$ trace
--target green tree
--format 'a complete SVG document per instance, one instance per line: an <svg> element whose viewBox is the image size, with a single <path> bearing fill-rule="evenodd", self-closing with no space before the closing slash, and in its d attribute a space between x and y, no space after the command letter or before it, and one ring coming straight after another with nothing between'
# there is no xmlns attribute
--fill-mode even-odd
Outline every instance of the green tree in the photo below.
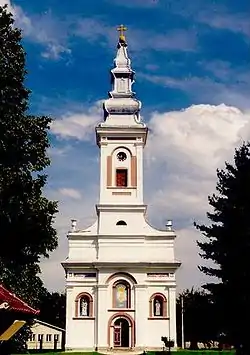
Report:
<svg viewBox="0 0 250 355"><path fill-rule="evenodd" d="M217 193L209 197L209 203L213 211L206 214L211 223L208 226L195 224L197 229L201 231L206 240L197 242L201 250L201 256L205 259L212 261L215 264L211 266L201 266L200 270L206 274L217 278L219 282L213 282L209 283L204 286L209 291L216 306L219 315L221 331L226 334L229 341L237 348L237 353L246 354L250 354L249 332L247 327L250 317L250 265L248 261L250 253L250 225L249 221L250 211L250 143L244 143L241 147L235 150L234 160L233 164L226 163L224 170L217 170L218 183L216 187Z"/></svg>
<svg viewBox="0 0 250 355"><path fill-rule="evenodd" d="M39 319L40 319L45 322L52 324L61 328L65 329L66 317L66 297L65 293L52 292L52 293L47 292L41 297L40 302L39 308L40 312Z"/></svg>
<svg viewBox="0 0 250 355"><path fill-rule="evenodd" d="M43 189L46 183L46 176L43 172L50 162L46 152L49 146L48 133L51 119L44 116L39 117L29 114L29 91L24 84L26 76L25 61L25 53L21 41L22 37L20 29L15 28L13 17L5 6L0 8L0 227L0 238L1 242L0 255L0 282L34 307L38 305L41 294L46 291L39 277L40 270L39 263L42 257L48 258L50 253L57 247L57 235L53 225L54 217L57 210L57 203L49 200L43 196Z"/></svg>
<svg viewBox="0 0 250 355"><path fill-rule="evenodd" d="M184 330L184 334L185 342L190 342L190 349L194 350L198 349L198 341L209 347L211 341L215 340L217 334L215 318L216 316L214 309L214 306L209 295L203 290L195 290L193 287L191 290L187 289L178 295L176 307L177 319L177 331L178 345L181 346L181 329L182 325L181 314L181 299L183 299L183 308Z"/></svg>

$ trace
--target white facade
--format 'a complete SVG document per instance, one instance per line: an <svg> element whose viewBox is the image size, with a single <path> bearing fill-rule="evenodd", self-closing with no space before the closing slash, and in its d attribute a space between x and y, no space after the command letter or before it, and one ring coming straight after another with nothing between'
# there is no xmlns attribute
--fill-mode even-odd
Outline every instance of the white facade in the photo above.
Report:
<svg viewBox="0 0 250 355"><path fill-rule="evenodd" d="M27 346L28 350L39 350L46 349L55 350L59 350L63 349L64 336L65 330L56 326L47 323L39 320L35 320L34 324L31 326L31 330L32 334L27 342Z"/></svg>
<svg viewBox="0 0 250 355"><path fill-rule="evenodd" d="M66 322L66 350L105 351L120 348L131 348L135 351L162 349L161 336L166 336L176 343L176 288L175 273L180 264L175 260L174 249L175 232L169 227L164 230L157 230L150 226L145 219L146 207L143 202L143 152L147 138L147 128L140 118L141 103L135 98L132 89L134 73L131 68L124 36L120 36L115 64L111 72L113 87L108 99L104 103L104 121L96 127L96 137L100 152L100 194L99 203L96 207L97 221L90 227L84 230L77 230L75 221L72 222L72 231L68 234L69 246L69 254L67 260L62 264L66 273L67 311Z"/></svg>

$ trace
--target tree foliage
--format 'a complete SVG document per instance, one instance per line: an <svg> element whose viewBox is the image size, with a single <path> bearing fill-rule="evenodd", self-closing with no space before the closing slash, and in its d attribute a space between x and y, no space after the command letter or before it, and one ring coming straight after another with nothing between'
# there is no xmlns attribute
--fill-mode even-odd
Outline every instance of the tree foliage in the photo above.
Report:
<svg viewBox="0 0 250 355"><path fill-rule="evenodd" d="M47 292L46 294L45 294L41 297L39 306L40 312L39 319L43 321L54 325L59 327L63 329L65 329L66 317L66 297L65 293L52 292L52 293Z"/></svg>
<svg viewBox="0 0 250 355"><path fill-rule="evenodd" d="M214 309L214 305L211 300L211 297L203 290L196 290L193 288L190 290L186 290L179 294L176 307L177 311L177 333L178 343L181 347L181 329L182 325L181 314L181 299L183 299L183 308L184 330L185 342L190 342L190 349L194 350L198 349L198 342L202 343L209 347L211 342L212 341L216 340L217 334L217 329L216 314Z"/></svg>
<svg viewBox="0 0 250 355"><path fill-rule="evenodd" d="M211 223L208 226L196 224L196 228L201 231L206 240L197 242L201 250L201 256L205 259L213 262L213 266L201 266L200 269L207 275L216 277L219 282L210 283L204 286L211 292L212 298L216 305L218 314L220 315L221 330L225 333L230 341L237 349L242 348L243 353L250 353L248 328L244 325L248 323L250 314L250 265L248 261L250 253L250 225L249 221L250 211L250 143L244 143L241 147L235 150L234 160L234 164L226 163L224 170L217 170L218 183L216 187L217 193L209 197L209 203L213 211L206 214Z"/></svg>
<svg viewBox="0 0 250 355"><path fill-rule="evenodd" d="M37 116L29 114L29 96L30 92L25 86L26 73L25 64L25 53L21 41L22 37L20 29L15 28L13 18L5 6L0 8L0 227L0 237L1 241L0 256L0 282L19 296L33 306L37 306L41 295L46 291L39 277L40 270L39 265L41 258L47 258L50 252L57 248L57 236L53 224L54 217L57 210L57 202L49 201L43 194L43 189L46 183L46 176L43 172L50 162L47 153L47 148L49 147L48 134L51 118L44 116Z"/></svg>

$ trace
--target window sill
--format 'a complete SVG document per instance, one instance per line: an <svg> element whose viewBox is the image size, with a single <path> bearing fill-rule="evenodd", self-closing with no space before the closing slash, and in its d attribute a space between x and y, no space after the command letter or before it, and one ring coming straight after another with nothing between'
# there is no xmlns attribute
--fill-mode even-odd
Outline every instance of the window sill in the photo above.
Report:
<svg viewBox="0 0 250 355"><path fill-rule="evenodd" d="M120 190L133 189L137 189L137 187L135 186L107 186L107 189L112 189L117 190L122 189Z"/></svg>
<svg viewBox="0 0 250 355"><path fill-rule="evenodd" d="M87 317L82 316L84 317L73 317L73 320L94 320L95 318L96 317L92 317L86 316Z"/></svg>
<svg viewBox="0 0 250 355"><path fill-rule="evenodd" d="M156 316L154 317L148 317L148 320L169 320L169 317L157 316L159 317Z"/></svg>
<svg viewBox="0 0 250 355"><path fill-rule="evenodd" d="M126 308L111 308L113 309L108 309L108 312L135 312L135 311L134 309Z"/></svg>

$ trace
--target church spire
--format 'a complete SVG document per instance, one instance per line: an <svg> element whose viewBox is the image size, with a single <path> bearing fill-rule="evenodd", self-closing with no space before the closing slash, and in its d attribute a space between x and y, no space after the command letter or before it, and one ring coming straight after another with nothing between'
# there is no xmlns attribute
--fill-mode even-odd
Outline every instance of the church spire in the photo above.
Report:
<svg viewBox="0 0 250 355"><path fill-rule="evenodd" d="M135 94L132 90L132 86L134 82L134 76L135 74L131 67L131 62L128 55L127 50L128 45L126 40L125 33L127 29L124 25L120 25L117 29L119 33L116 56L114 60L114 67L111 71L111 79L112 89L109 93L109 99L104 101L104 117L107 124L112 122L112 124L130 124L134 125L142 124L140 116L141 102L135 98Z"/></svg>
<svg viewBox="0 0 250 355"><path fill-rule="evenodd" d="M120 25L117 29L118 32L119 30L119 37L117 47L117 54L115 60L114 60L117 71L123 69L127 68L128 70L128 72L132 72L130 65L131 65L131 62L128 56L127 49L127 44L125 35L125 31L128 29L123 25ZM114 73L114 68L113 71Z"/></svg>
<svg viewBox="0 0 250 355"><path fill-rule="evenodd" d="M127 46L125 35L125 33L124 33L127 29L124 25L120 25L117 29L117 31L119 31L120 32L118 46L120 45L121 46Z"/></svg>

